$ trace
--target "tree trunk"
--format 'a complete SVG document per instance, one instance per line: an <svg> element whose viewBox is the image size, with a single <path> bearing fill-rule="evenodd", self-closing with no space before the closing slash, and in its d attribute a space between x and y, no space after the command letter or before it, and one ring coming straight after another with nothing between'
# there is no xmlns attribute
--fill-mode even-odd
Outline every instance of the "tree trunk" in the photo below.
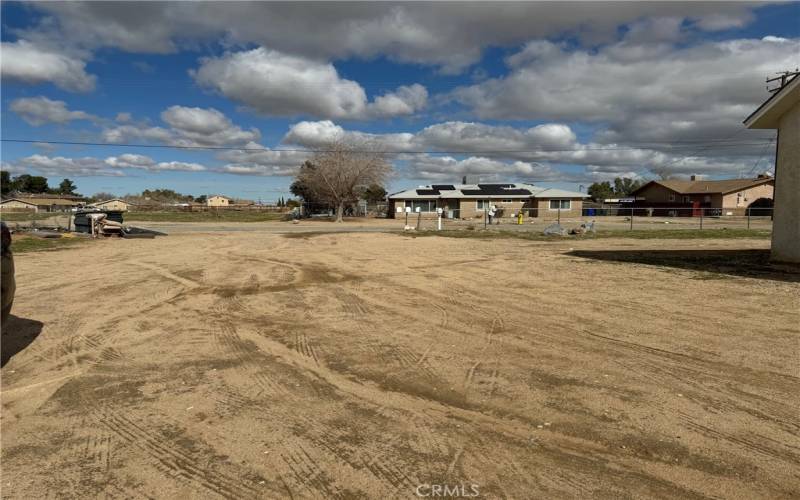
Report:
<svg viewBox="0 0 800 500"><path fill-rule="evenodd" d="M343 218L344 204L345 203L341 202L337 205L336 218L336 222L340 222L339 223L343 222Z"/></svg>

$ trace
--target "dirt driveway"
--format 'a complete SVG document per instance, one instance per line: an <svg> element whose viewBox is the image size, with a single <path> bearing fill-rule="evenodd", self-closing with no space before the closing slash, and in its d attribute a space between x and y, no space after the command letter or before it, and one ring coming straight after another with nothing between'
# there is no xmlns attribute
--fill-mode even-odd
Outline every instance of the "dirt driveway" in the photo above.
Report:
<svg viewBox="0 0 800 500"><path fill-rule="evenodd" d="M764 240L601 240L566 243L409 237L395 234L284 235L250 232L176 235L152 240L108 240L79 248L18 256L16 316L3 333L3 358L19 350L2 368L2 494L4 498L85 497L132 498L410 498L445 491L492 498L787 498L800 496L800 285L797 273L758 271ZM745 259L739 266L707 267L716 255ZM671 250L683 250L679 258L649 261Z"/></svg>

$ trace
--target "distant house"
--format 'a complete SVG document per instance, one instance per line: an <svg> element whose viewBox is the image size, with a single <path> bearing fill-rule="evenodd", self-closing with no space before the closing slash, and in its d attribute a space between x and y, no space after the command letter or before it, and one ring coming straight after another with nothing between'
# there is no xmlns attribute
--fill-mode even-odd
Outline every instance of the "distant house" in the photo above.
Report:
<svg viewBox="0 0 800 500"><path fill-rule="evenodd" d="M583 200L589 196L581 193L536 186L531 184L515 183L482 183L478 184L438 184L428 185L395 193L389 196L389 217L401 215L408 206L413 214L418 210L425 216L436 216L438 207L442 209L445 218L470 218L483 217L489 208L494 205L498 210L497 217L511 217L523 210L526 217L549 217L558 214L566 217L582 215Z"/></svg>
<svg viewBox="0 0 800 500"><path fill-rule="evenodd" d="M744 179L710 180L698 180L694 175L688 180L664 180L650 181L632 193L636 206L654 208L657 216L660 212L672 210L678 215L699 215L700 209L718 209L724 214L743 215L749 207L769 207L773 198L774 179L766 175L761 175L756 178ZM688 210L693 208L697 211Z"/></svg>
<svg viewBox="0 0 800 500"><path fill-rule="evenodd" d="M207 198L206 205L209 207L229 207L232 203L232 199L224 196L219 195L215 195Z"/></svg>
<svg viewBox="0 0 800 500"><path fill-rule="evenodd" d="M3 200L0 205L3 210L32 210L36 212L50 212L69 211L73 208L84 205L83 198L75 196L68 196L41 194L22 194L18 193L14 197Z"/></svg>
<svg viewBox="0 0 800 500"><path fill-rule="evenodd" d="M22 212L27 211L38 212L38 207L36 204L26 201L23 199L12 198L0 201L0 210L4 211L15 212Z"/></svg>
<svg viewBox="0 0 800 500"><path fill-rule="evenodd" d="M773 223L771 257L777 261L800 263L800 187L800 113L800 76L794 76L791 80L785 81L781 88L776 92L745 120L745 125L751 129L778 129L778 140L776 150L775 181L775 205Z"/></svg>
<svg viewBox="0 0 800 500"><path fill-rule="evenodd" d="M124 200L117 198L98 202L91 204L96 207L107 210L122 211L128 211L132 205L132 204Z"/></svg>

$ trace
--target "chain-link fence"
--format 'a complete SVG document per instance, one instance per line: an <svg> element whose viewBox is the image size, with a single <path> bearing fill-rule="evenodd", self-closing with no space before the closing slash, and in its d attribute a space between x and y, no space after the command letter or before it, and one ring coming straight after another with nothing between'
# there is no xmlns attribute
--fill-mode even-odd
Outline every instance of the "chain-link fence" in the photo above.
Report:
<svg viewBox="0 0 800 500"><path fill-rule="evenodd" d="M488 212L478 213L470 217L461 217L458 210L446 211L441 214L427 212L396 213L395 218L401 228L407 226L421 230L440 229L444 230L469 228L476 229L501 228L505 230L541 230L553 224L559 224L567 230L594 221L596 227L609 230L650 230L693 229L697 230L710 229L739 229L772 230L773 208L726 209L714 208L634 207L636 208L588 209L571 211L526 209L513 211L497 211L493 217Z"/></svg>

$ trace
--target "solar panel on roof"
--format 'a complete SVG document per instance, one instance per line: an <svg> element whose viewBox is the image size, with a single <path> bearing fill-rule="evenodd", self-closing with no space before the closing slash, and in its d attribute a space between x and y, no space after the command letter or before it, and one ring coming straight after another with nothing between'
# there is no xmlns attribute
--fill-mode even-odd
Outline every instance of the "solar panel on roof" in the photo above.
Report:
<svg viewBox="0 0 800 500"><path fill-rule="evenodd" d="M453 185L433 185L431 186L433 189L442 190L455 190L455 186Z"/></svg>
<svg viewBox="0 0 800 500"><path fill-rule="evenodd" d="M417 189L416 191L417 195L438 195L440 194L438 190L436 189Z"/></svg>
<svg viewBox="0 0 800 500"><path fill-rule="evenodd" d="M513 195L511 196L522 195L527 196L532 194L528 189L504 189L501 187L484 185L483 189L462 189L462 193L465 195L488 196L492 196Z"/></svg>
<svg viewBox="0 0 800 500"><path fill-rule="evenodd" d="M479 189L485 189L504 188L510 188L514 187L514 184L503 184L500 183L496 184L478 184Z"/></svg>

